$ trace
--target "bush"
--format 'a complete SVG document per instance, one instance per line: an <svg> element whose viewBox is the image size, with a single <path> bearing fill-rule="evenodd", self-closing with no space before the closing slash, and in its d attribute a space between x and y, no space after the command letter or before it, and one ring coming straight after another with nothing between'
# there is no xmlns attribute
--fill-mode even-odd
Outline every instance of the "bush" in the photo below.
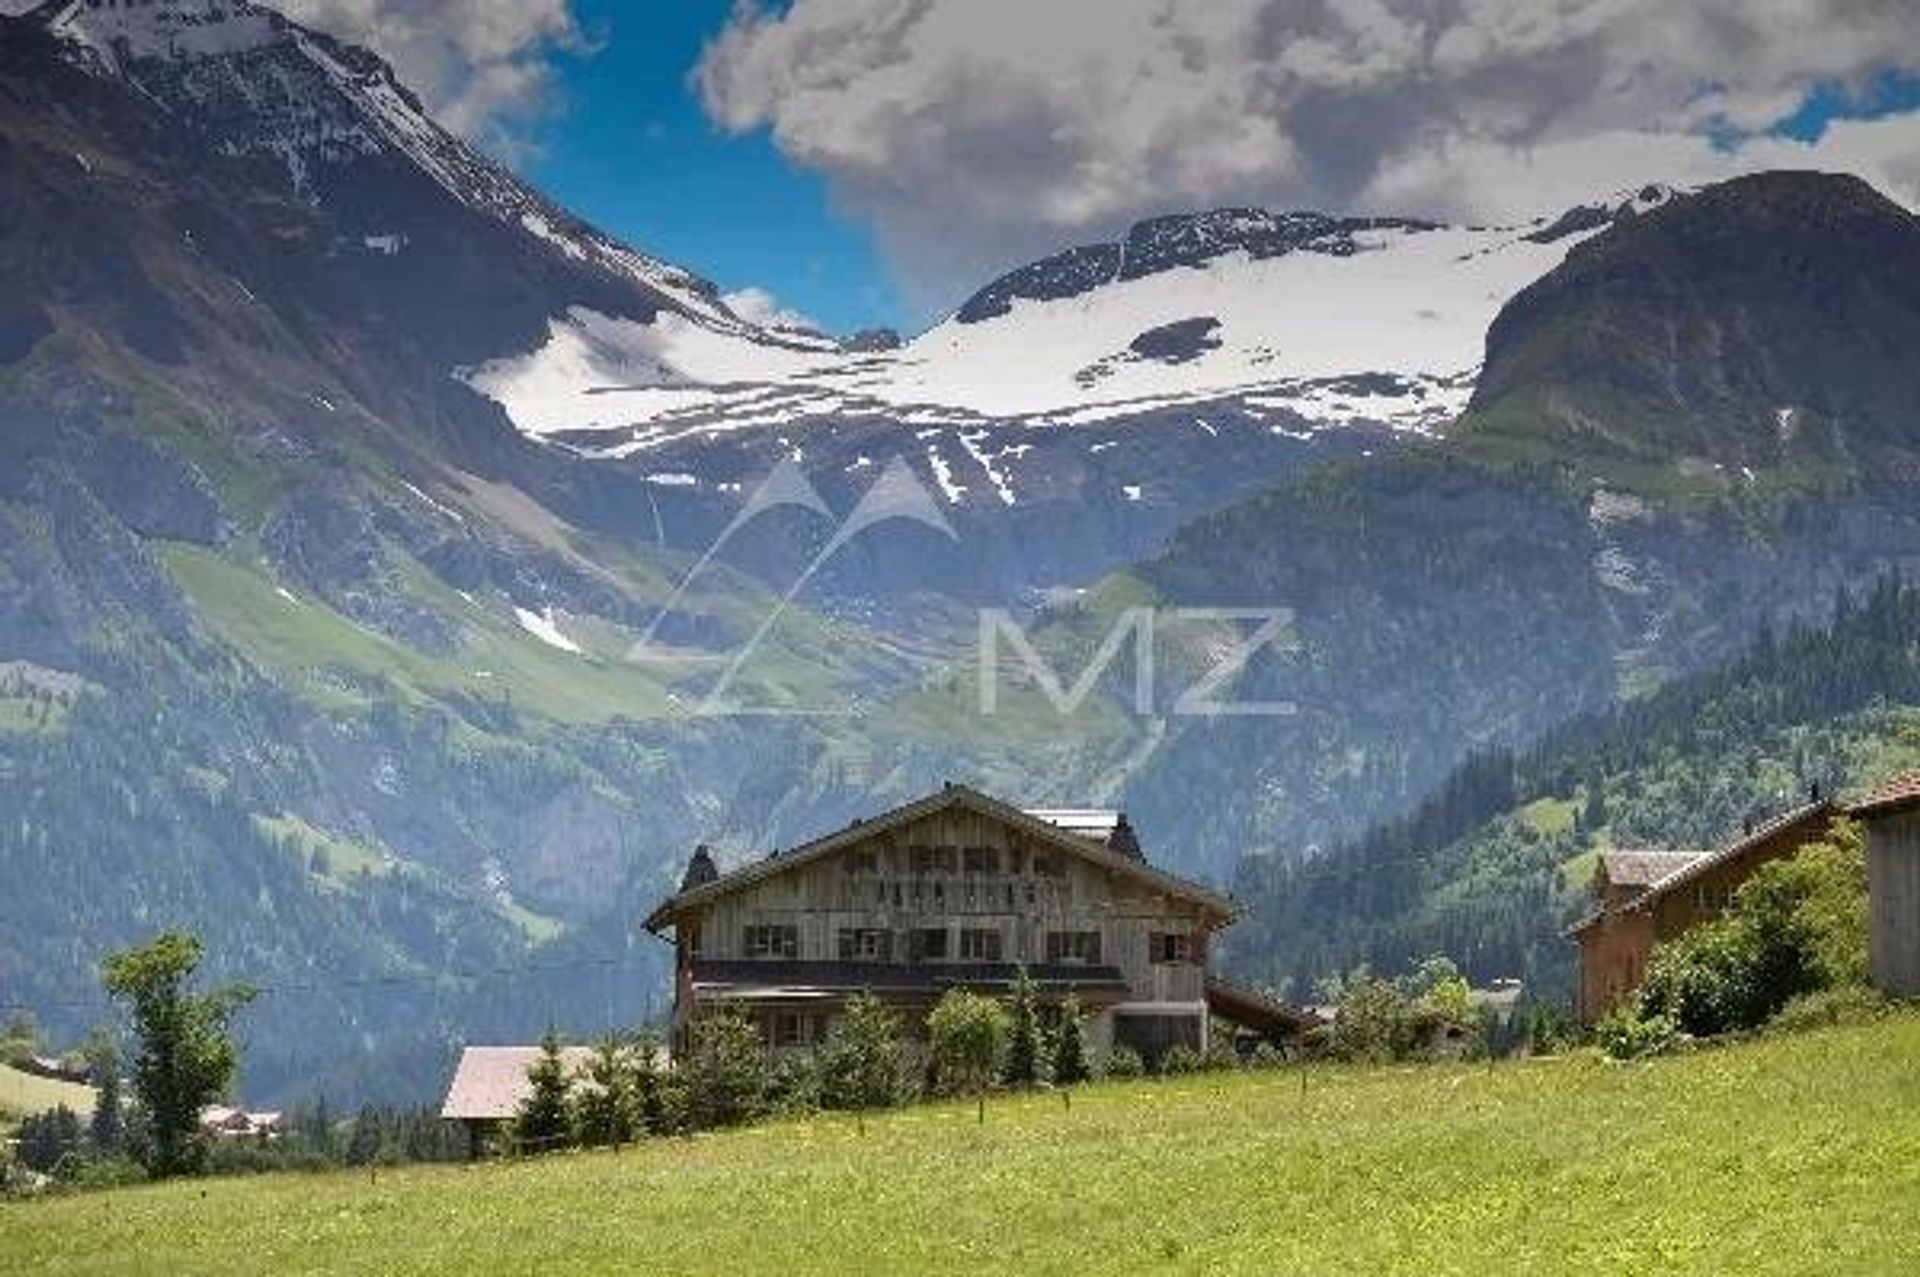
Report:
<svg viewBox="0 0 1920 1277"><path fill-rule="evenodd" d="M1105 1076L1112 1079L1137 1079L1144 1075L1145 1071L1144 1061L1137 1051L1127 1045L1115 1045L1110 1051L1105 1070Z"/></svg>
<svg viewBox="0 0 1920 1277"><path fill-rule="evenodd" d="M1677 941L1655 949L1639 999L1642 1013L1670 1016L1687 1034L1708 1036L1761 1026L1796 997L1824 989L1851 987L1865 982L1867 959L1867 894L1862 841L1856 827L1841 819L1823 841L1808 845L1791 859L1764 864L1738 889L1732 910L1721 920L1694 928Z"/></svg>
<svg viewBox="0 0 1920 1277"><path fill-rule="evenodd" d="M1796 997L1787 1003L1767 1024L1769 1031L1798 1032L1837 1025L1869 1023L1887 1014L1892 1005L1885 996L1865 985L1821 990Z"/></svg>
<svg viewBox="0 0 1920 1277"><path fill-rule="evenodd" d="M910 1098L914 1089L908 1048L901 1037L899 1017L870 993L862 993L849 1000L843 1014L830 1031L820 1062L820 1101L825 1108L840 1110L863 1110L889 1107Z"/></svg>
<svg viewBox="0 0 1920 1277"><path fill-rule="evenodd" d="M1199 1052L1184 1044L1179 1044L1167 1050L1160 1059L1158 1071L1161 1076L1179 1076L1201 1072L1206 1066L1206 1060Z"/></svg>
<svg viewBox="0 0 1920 1277"><path fill-rule="evenodd" d="M1257 1070L1269 1070L1283 1068L1287 1062L1285 1054L1281 1049L1268 1042L1261 1042L1255 1048L1247 1062L1248 1067Z"/></svg>
<svg viewBox="0 0 1920 1277"><path fill-rule="evenodd" d="M808 1116L818 1113L823 1108L823 1083L821 1061L813 1052L793 1052L780 1057L770 1070L767 1104L770 1111L783 1116Z"/></svg>
<svg viewBox="0 0 1920 1277"><path fill-rule="evenodd" d="M1344 982L1328 1046L1335 1057L1352 1062L1385 1063L1404 1058L1412 1051L1414 1035L1414 1009L1409 998L1392 983L1373 975L1363 968Z"/></svg>
<svg viewBox="0 0 1920 1277"><path fill-rule="evenodd" d="M1628 1003L1616 1008L1596 1029L1596 1038L1605 1054L1614 1060L1630 1060L1665 1053L1679 1044L1681 1038L1674 1021L1663 1015L1642 1015L1633 1004Z"/></svg>
<svg viewBox="0 0 1920 1277"><path fill-rule="evenodd" d="M1220 1072L1237 1070L1244 1066L1232 1034L1215 1032L1211 1035L1202 1063L1205 1070Z"/></svg>
<svg viewBox="0 0 1920 1277"><path fill-rule="evenodd" d="M690 1122L695 1128L706 1129L735 1125L761 1116L766 1110L770 1078L766 1054L757 1028L739 1010L727 1009L700 1018L694 1025L690 1055L676 1072L684 1074Z"/></svg>
<svg viewBox="0 0 1920 1277"><path fill-rule="evenodd" d="M1005 1051L1010 1026L1007 1013L998 1001L960 989L952 989L945 993L928 1017L929 1042L935 1085L944 1094L979 1094L987 1088L998 1073Z"/></svg>

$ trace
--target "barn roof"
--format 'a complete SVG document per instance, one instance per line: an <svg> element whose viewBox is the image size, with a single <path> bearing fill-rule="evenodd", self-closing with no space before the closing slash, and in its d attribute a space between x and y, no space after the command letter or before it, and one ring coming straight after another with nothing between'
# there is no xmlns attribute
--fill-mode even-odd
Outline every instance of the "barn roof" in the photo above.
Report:
<svg viewBox="0 0 1920 1277"><path fill-rule="evenodd" d="M1231 899L1208 887L1157 869L1141 860L1112 850L1094 837L1000 801L963 785L949 784L935 793L785 852L779 852L740 867L696 888L681 891L660 905L644 923L645 928L656 933L671 925L681 912L837 852L871 836L953 808L962 808L1003 822L1039 840L1111 870L1145 881L1159 890L1200 905L1229 920L1236 910ZM1074 821L1083 829L1091 822Z"/></svg>
<svg viewBox="0 0 1920 1277"><path fill-rule="evenodd" d="M1920 770L1896 778L1875 789L1852 808L1852 814L1863 816L1884 815L1920 806Z"/></svg>
<svg viewBox="0 0 1920 1277"><path fill-rule="evenodd" d="M539 1046L465 1047L458 1062L440 1113L444 1119L497 1120L512 1118L532 1090L527 1073L542 1053ZM573 1075L583 1074L594 1052L586 1046L562 1047L563 1066Z"/></svg>
<svg viewBox="0 0 1920 1277"><path fill-rule="evenodd" d="M1600 857L1601 869L1610 885L1649 888L1710 853L1703 850L1637 849L1619 849L1603 852Z"/></svg>
<svg viewBox="0 0 1920 1277"><path fill-rule="evenodd" d="M1736 859L1758 846L1795 827L1817 823L1823 827L1840 811L1831 801L1821 799L1795 809L1750 830L1737 840L1704 856L1699 857L1653 884L1645 893L1623 907L1624 911L1651 908L1654 901L1695 880L1715 868Z"/></svg>

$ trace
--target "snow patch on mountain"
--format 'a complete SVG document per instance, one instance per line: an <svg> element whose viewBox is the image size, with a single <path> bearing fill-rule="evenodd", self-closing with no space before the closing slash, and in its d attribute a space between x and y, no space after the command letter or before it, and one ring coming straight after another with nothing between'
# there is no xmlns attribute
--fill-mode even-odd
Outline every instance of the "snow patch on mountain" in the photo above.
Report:
<svg viewBox="0 0 1920 1277"><path fill-rule="evenodd" d="M1162 218L1105 255L1080 249L1006 277L934 329L896 350L853 352L773 346L664 314L651 324L577 310L554 322L545 345L463 374L529 434L557 437L588 452L619 457L691 437L824 419L883 418L916 427L975 427L989 423L1078 426L1228 400L1293 432L1369 422L1427 435L1446 426L1471 400L1488 326L1507 301L1621 216L1648 210L1674 196L1663 188L1625 195L1519 228L1466 228L1387 220L1338 222L1312 214L1202 215L1187 225Z"/></svg>

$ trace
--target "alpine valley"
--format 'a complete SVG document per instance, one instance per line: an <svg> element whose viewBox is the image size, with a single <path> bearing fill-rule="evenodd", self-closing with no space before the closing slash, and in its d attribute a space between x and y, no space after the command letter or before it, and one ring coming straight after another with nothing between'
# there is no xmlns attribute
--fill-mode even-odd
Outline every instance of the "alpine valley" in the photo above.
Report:
<svg viewBox="0 0 1920 1277"><path fill-rule="evenodd" d="M1769 172L1693 191L1651 186L1502 227L1246 208L1168 215L1006 273L915 338L758 326L730 310L712 283L598 232L441 128L382 60L243 0L59 1L0 19L0 665L0 1003L34 1007L60 1036L98 1021L100 955L170 924L200 932L218 969L269 990L245 1020L249 1095L415 1099L436 1091L458 1043L633 1023L665 1009L667 949L636 929L702 841L734 860L809 838L952 778L1038 806L1125 806L1156 862L1239 888L1252 915L1224 959L1249 977L1310 979L1441 935L1406 893L1447 900L1471 976L1564 989L1570 955L1556 938L1590 847L1554 814L1608 800L1638 837L1704 837L1702 810L1734 819L1813 771L1833 785L1920 743L1897 704L1920 664L1920 610L1887 577L1920 561L1920 221L1855 178ZM1706 808L1646 799L1700 742L1682 732L1658 759L1604 750L1619 715L1730 701L1757 686L1752 767ZM1796 670L1872 644L1874 684L1790 697ZM1309 868L1351 857L1397 897L1315 890ZM1235 668L1252 616L1279 609L1289 627ZM1025 655L1069 685L1115 650L1125 650L1071 707ZM983 615L1001 676L983 688ZM1835 600L1871 595L1870 625Z"/></svg>

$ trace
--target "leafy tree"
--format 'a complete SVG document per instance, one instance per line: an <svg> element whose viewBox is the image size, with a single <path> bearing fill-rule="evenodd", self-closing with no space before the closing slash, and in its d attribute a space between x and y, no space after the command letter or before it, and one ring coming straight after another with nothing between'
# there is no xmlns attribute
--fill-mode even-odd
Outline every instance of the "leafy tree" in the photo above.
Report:
<svg viewBox="0 0 1920 1277"><path fill-rule="evenodd" d="M189 993L189 984L203 957L200 940L185 933L169 932L146 944L109 957L104 965L104 983L109 994L129 1005L141 1047L135 1062L135 1084L148 1122L144 1164L150 1175L160 1178L196 1171L204 1165L206 1147L198 1126L201 1109L221 1098L232 1083L238 1056L228 1031L233 1013L255 996L253 988L238 983L204 994Z"/></svg>
<svg viewBox="0 0 1920 1277"><path fill-rule="evenodd" d="M1404 1057L1411 1048L1413 1032L1412 1013L1408 1000L1394 984L1361 968L1344 982L1331 1035L1331 1051L1345 1060L1381 1063Z"/></svg>
<svg viewBox="0 0 1920 1277"><path fill-rule="evenodd" d="M525 1152L543 1153L555 1150L567 1144L571 1134L570 1107L571 1078L566 1067L558 1034L550 1028L542 1038L539 1057L527 1072L531 1090L516 1112L514 1130L516 1140Z"/></svg>
<svg viewBox="0 0 1920 1277"><path fill-rule="evenodd" d="M697 1128L725 1127L749 1121L765 1113L770 1081L768 1062L759 1031L742 1012L729 1008L701 1017L693 1027L690 1057L681 1063L688 1089L689 1118Z"/></svg>
<svg viewBox="0 0 1920 1277"><path fill-rule="evenodd" d="M821 1103L828 1109L857 1110L885 1108L901 1102L910 1092L907 1050L901 1036L899 1017L870 992L862 992L848 1000L843 1014L830 1030L821 1058Z"/></svg>
<svg viewBox="0 0 1920 1277"><path fill-rule="evenodd" d="M63 1162L79 1153L83 1129L80 1120L72 1110L63 1105L48 1112L27 1118L21 1125L18 1132L20 1161L28 1168L44 1174L52 1174L61 1168Z"/></svg>
<svg viewBox="0 0 1920 1277"><path fill-rule="evenodd" d="M944 1093L983 1095L995 1077L1006 1048L1009 1031L1008 1013L997 1000L960 989L950 989L941 998L928 1017L929 1042L936 1083Z"/></svg>
<svg viewBox="0 0 1920 1277"><path fill-rule="evenodd" d="M1077 997L1069 992L1061 1005L1058 1032L1055 1037L1051 1066L1052 1078L1057 1085L1068 1086L1087 1081L1090 1071L1084 1037L1083 1017Z"/></svg>
<svg viewBox="0 0 1920 1277"><path fill-rule="evenodd" d="M1014 1087L1031 1087L1045 1080L1045 1064L1037 989L1024 967L1019 967L1010 991L1008 1041L1000 1079L1007 1085Z"/></svg>
<svg viewBox="0 0 1920 1277"><path fill-rule="evenodd" d="M638 1125L638 1107L632 1059L625 1043L617 1036L610 1035L598 1042L586 1071L586 1084L578 1088L574 1100L574 1129L579 1142L588 1148L628 1143L634 1139Z"/></svg>

